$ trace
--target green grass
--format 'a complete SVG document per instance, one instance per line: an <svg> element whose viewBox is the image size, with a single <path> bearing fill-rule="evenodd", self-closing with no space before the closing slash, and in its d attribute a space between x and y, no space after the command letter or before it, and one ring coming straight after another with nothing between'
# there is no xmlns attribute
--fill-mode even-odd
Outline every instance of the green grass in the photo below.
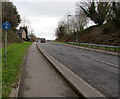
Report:
<svg viewBox="0 0 120 99"><path fill-rule="evenodd" d="M3 60L2 71L2 85L3 83L2 88L3 86L2 91L2 97L9 97L9 96L11 92L13 82L14 83L18 81L20 75L21 69L23 62L25 54L25 51L26 53L28 47L33 43L30 42L23 42L25 43L13 44L9 45L7 48L7 65L5 68L4 62Z"/></svg>

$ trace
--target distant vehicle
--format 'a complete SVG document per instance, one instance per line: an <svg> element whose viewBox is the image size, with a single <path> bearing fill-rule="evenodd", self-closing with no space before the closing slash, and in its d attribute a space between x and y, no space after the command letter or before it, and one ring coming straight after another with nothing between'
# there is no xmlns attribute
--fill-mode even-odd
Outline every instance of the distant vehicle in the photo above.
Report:
<svg viewBox="0 0 120 99"><path fill-rule="evenodd" d="M39 40L36 40L36 42L39 42Z"/></svg>
<svg viewBox="0 0 120 99"><path fill-rule="evenodd" d="M45 38L41 38L41 43L45 43L46 39L45 41Z"/></svg>
<svg viewBox="0 0 120 99"><path fill-rule="evenodd" d="M53 40L47 40L47 42L51 42Z"/></svg>

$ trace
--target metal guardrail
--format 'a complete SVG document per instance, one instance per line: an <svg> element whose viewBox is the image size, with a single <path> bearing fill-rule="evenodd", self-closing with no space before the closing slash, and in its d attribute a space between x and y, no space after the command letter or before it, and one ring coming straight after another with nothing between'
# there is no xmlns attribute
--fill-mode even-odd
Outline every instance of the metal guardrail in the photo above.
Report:
<svg viewBox="0 0 120 99"><path fill-rule="evenodd" d="M104 47L106 51L107 48L114 48L114 51L116 51L116 49L120 48L120 46L116 46L106 45L97 44L85 43L78 43L72 42L68 42L68 44L79 45L84 46L82 45L86 46L90 46L91 48L95 47L99 48L102 47Z"/></svg>

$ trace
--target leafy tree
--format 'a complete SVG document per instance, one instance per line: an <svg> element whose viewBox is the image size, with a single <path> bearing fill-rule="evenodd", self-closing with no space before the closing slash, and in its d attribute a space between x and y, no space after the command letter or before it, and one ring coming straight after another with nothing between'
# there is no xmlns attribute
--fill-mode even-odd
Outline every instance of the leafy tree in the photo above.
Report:
<svg viewBox="0 0 120 99"><path fill-rule="evenodd" d="M3 11L2 16L2 20L3 22L7 21L11 23L11 27L12 29L16 29L16 28L19 24L21 20L20 18L20 14L19 16L16 6L14 6L12 2L3 2L2 5L2 13Z"/></svg>
<svg viewBox="0 0 120 99"><path fill-rule="evenodd" d="M20 16L18 13L16 6L14 6L12 2L6 1L8 2L2 2L2 22L8 21L11 25L11 28L8 32L8 43L18 42L22 42L22 40L18 38L18 36L16 32L16 29L20 22L21 21ZM3 30L2 36L3 40L2 38L3 42L4 42L5 35L3 34L5 34Z"/></svg>

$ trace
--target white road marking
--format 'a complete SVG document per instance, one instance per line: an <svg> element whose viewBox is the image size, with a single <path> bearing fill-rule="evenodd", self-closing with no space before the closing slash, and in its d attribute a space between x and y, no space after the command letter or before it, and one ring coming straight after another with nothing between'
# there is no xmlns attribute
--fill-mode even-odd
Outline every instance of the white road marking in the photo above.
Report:
<svg viewBox="0 0 120 99"><path fill-rule="evenodd" d="M102 63L110 65L114 67L120 68L120 66L112 63L108 62L98 59L88 56L84 55L81 56L83 56L91 59Z"/></svg>
<svg viewBox="0 0 120 99"><path fill-rule="evenodd" d="M107 64L114 67L119 68L120 68L120 66L109 62L105 62L105 61L94 58L89 56L83 55L81 56L83 56L91 59L102 63ZM73 47L80 48L80 46L76 46L65 44L57 43L55 44L60 44L65 46L69 46ZM91 50L95 51L92 49L91 49ZM87 49L89 48L84 48Z"/></svg>

